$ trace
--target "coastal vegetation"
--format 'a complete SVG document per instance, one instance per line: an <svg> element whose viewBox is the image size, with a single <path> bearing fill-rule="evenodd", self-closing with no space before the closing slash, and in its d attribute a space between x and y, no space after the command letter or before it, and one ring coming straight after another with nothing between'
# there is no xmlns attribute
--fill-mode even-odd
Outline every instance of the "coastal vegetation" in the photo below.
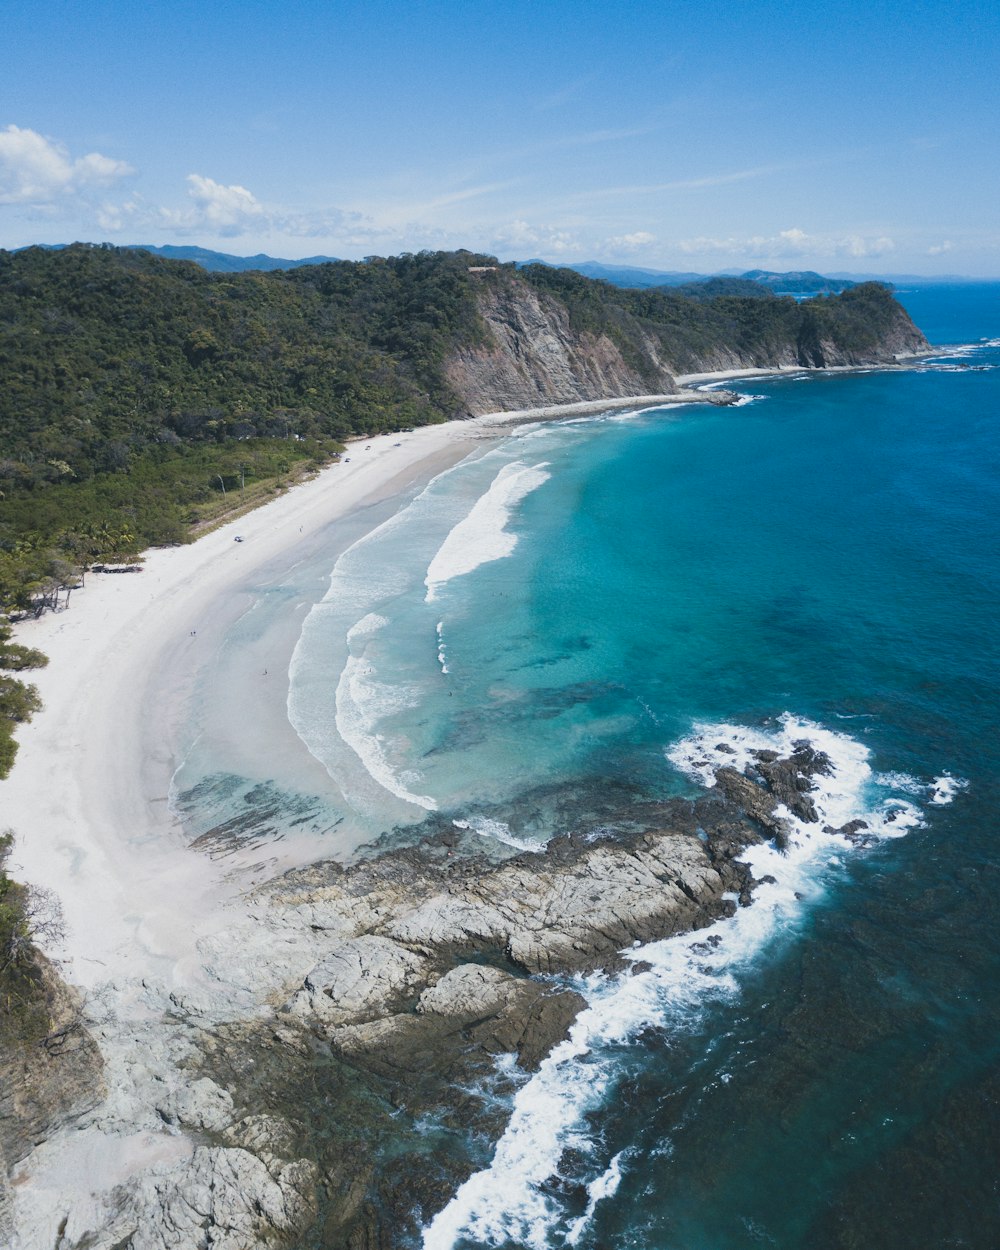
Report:
<svg viewBox="0 0 1000 1250"><path fill-rule="evenodd" d="M469 254L419 256L315 266L301 272L210 274L189 262L166 261L142 252L77 245L57 252L34 248L0 258L0 606L26 610L48 582L65 574L58 562L81 567L96 559L115 559L153 544L183 541L198 523L229 510L262 482L278 487L297 473L325 462L349 436L421 424L457 415L460 405L443 380L441 365L452 343L477 334L474 291L468 279Z"/></svg>
<svg viewBox="0 0 1000 1250"><path fill-rule="evenodd" d="M61 913L56 899L49 891L30 888L8 876L6 866L14 841L12 832L8 831L0 835L0 1063L7 1056L12 1045L37 1040L47 1034L50 1017L47 1007L50 986L45 964L35 945L38 940L58 938L62 932Z"/></svg>
<svg viewBox="0 0 1000 1250"><path fill-rule="evenodd" d="M14 732L18 725L28 720L40 707L40 699L36 688L12 676L11 673L44 666L48 658L39 651L12 642L10 625L0 623L0 780L8 775L15 759L17 748ZM2 864L4 845L0 839L0 864Z"/></svg>
<svg viewBox="0 0 1000 1250"><path fill-rule="evenodd" d="M481 346L489 335L478 305L484 289L524 286L563 305L574 330L610 338L642 377L651 373L650 338L671 368L690 372L723 346L765 359L780 344L824 339L850 349L873 347L899 309L883 286L869 284L803 305L736 282L702 290L623 290L568 270L532 264L522 269L464 251L315 264L288 271L221 273L140 251L75 244L57 251L34 247L0 256L0 608L26 611L99 559L116 562L150 545L184 541L198 525L271 488L330 459L346 438L468 415L468 406L447 378L446 363L459 349Z"/></svg>

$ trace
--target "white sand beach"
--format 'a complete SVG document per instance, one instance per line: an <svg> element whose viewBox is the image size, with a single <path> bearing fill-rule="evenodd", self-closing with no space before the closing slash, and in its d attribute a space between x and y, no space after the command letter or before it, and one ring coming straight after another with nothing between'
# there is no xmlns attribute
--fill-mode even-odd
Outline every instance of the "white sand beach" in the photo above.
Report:
<svg viewBox="0 0 1000 1250"><path fill-rule="evenodd" d="M167 803L170 776L178 764L174 711L223 634L267 576L280 577L318 535L353 517L352 542L366 510L405 494L513 423L666 402L693 402L703 397L690 394L591 402L491 415L353 442L344 459L267 504L187 545L148 551L142 572L89 574L67 609L18 624L17 640L43 650L49 666L30 675L43 697L43 710L18 732L20 749L14 770L3 786L4 824L17 835L12 871L28 883L53 890L64 911L66 942L47 953L62 960L67 979L87 989L110 979L154 974L169 985L196 975L196 943L219 922L219 904L243 884L183 844ZM257 732L284 720L285 675L277 670L256 715Z"/></svg>
<svg viewBox="0 0 1000 1250"><path fill-rule="evenodd" d="M63 954L67 978L86 987L109 978L153 971L184 978L184 965L215 911L209 900L225 888L209 860L180 846L167 808L167 787L173 767L170 713L158 678L168 668L180 687L196 672L196 661L218 638L262 568L276 561L294 562L297 549L322 529L378 500L392 496L461 458L490 423L454 422L401 435L383 435L352 446L349 463L334 464L282 496L186 546L149 551L142 572L89 574L84 588L73 593L69 608L17 626L17 639L42 650L51 662L32 676L42 695L44 709L19 733L20 749L14 770L4 785L4 823L17 834L14 872L29 883L54 890L63 908L67 933Z"/></svg>

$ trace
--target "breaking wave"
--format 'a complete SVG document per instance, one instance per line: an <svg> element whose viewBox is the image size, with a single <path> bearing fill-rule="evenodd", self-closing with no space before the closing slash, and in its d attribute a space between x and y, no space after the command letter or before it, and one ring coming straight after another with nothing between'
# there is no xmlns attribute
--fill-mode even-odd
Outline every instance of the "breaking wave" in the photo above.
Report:
<svg viewBox="0 0 1000 1250"><path fill-rule="evenodd" d="M515 462L502 467L487 492L476 501L471 510L449 533L430 562L425 579L427 602L432 601L440 588L452 579L469 573L484 564L510 556L517 545L517 537L506 529L514 509L519 502L549 479L546 462L533 466Z"/></svg>
<svg viewBox="0 0 1000 1250"><path fill-rule="evenodd" d="M609 1158L587 1119L612 1094L619 1070L616 1051L648 1027L681 1030L695 1028L711 1007L739 997L741 976L783 929L787 929L823 890L823 874L831 862L853 853L854 843L834 830L853 820L865 820L870 838L900 837L923 822L922 812L907 796L909 786L893 786L890 775L874 775L867 748L853 738L787 714L770 730L730 724L700 724L665 753L683 774L707 788L715 785L715 769L725 764L740 769L752 764L757 749L788 755L803 739L830 759L829 773L812 778L818 823L808 825L779 807L789 827L789 845L783 853L768 844L749 847L742 856L758 881L752 905L695 933L635 947L624 954L640 968L632 975L591 977L581 988L589 1003L569 1032L514 1097L512 1115L489 1167L471 1176L423 1232L423 1250L514 1246L543 1250L577 1244L600 1202L614 1194L628 1165L627 1151ZM557 1196L560 1163L567 1148L590 1169L585 1213L572 1217ZM940 777L933 793L946 793Z"/></svg>
<svg viewBox="0 0 1000 1250"><path fill-rule="evenodd" d="M474 817L469 820L453 820L454 827L463 830L469 830L485 838L490 838L519 850L539 853L545 849L545 843L520 838L512 832L505 822L486 817Z"/></svg>
<svg viewBox="0 0 1000 1250"><path fill-rule="evenodd" d="M388 624L387 618L370 613L352 627L346 636L350 652L336 689L336 728L342 739L356 754L371 777L396 797L429 810L437 810L434 798L414 793L407 785L407 778L397 774L389 762L384 749L384 740L374 727L386 716L419 703L421 693L398 684L379 681L373 659L367 654L368 644L374 635Z"/></svg>

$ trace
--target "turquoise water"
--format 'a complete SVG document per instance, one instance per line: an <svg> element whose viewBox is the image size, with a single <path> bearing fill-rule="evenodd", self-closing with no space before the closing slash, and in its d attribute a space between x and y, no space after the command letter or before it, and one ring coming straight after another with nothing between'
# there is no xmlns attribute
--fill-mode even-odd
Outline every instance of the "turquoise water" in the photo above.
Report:
<svg viewBox="0 0 1000 1250"><path fill-rule="evenodd" d="M965 774L981 756L963 733L985 677L996 668L996 562L992 560L999 444L993 434L996 348L907 372L794 377L753 383L746 406L690 408L534 427L439 479L416 501L339 561L327 599L308 620L293 664L292 722L376 830L390 819L413 822L435 807L458 818L501 817L519 840L552 835L539 789L600 782L663 795L680 785L663 752L698 720L755 723L786 710L836 728L851 716L882 767L929 779L946 769ZM996 291L980 292L983 318L973 326L961 290L917 294L942 321L938 342L969 342L988 335ZM954 303L961 333L948 335L945 318Z"/></svg>
<svg viewBox="0 0 1000 1250"><path fill-rule="evenodd" d="M786 894L760 900L728 930L711 959L681 940L641 952L654 966L638 996L622 982L592 989L592 1013L572 1043L516 1097L514 1119L491 1170L476 1177L426 1233L425 1246L579 1246L703 1250L748 1247L995 1247L1000 1241L996 1161L1000 1143L997 874L1000 516L1000 287L915 290L902 296L936 343L977 344L914 370L754 381L752 404L608 423L572 447L517 513L523 541L508 560L469 576L464 593L493 580L519 597L513 633L481 618L469 631L478 667L500 688L504 670L519 684L535 650L531 703L550 708L571 688L582 699L540 726L527 714L518 729L538 755L564 759L579 778L617 779L659 793L679 784L669 746L705 722L701 747L749 725L779 737L781 712L801 719L796 730L830 747L858 815L903 813L877 844L861 853L828 843L775 870Z"/></svg>
<svg viewBox="0 0 1000 1250"><path fill-rule="evenodd" d="M818 834L757 865L778 878L705 949L689 938L642 949L642 975L586 986L591 1006L570 1040L515 1097L511 1125L488 1172L478 1174L424 1234L425 1247L640 1247L657 1250L993 1247L999 1244L1000 1030L997 843L1000 566L1000 285L902 291L901 298L933 342L954 348L910 371L787 376L743 384L744 405L663 410L528 427L451 471L338 561L326 599L308 615L292 667L290 721L336 782L335 802L360 839L433 820L457 823L484 847L534 846L567 827L613 830L636 800L697 791L711 772L695 763L718 742L783 744L806 735L831 752L837 772L820 805L834 826L861 814L877 834L864 850Z"/></svg>

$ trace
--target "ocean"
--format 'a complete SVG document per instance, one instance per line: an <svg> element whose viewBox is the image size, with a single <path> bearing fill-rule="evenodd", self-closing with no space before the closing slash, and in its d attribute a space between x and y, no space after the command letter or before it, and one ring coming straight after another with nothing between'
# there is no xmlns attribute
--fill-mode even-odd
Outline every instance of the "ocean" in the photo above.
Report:
<svg viewBox="0 0 1000 1250"><path fill-rule="evenodd" d="M305 608L290 670L289 724L329 783L308 811L321 851L340 856L449 824L472 846L502 856L575 828L611 837L636 802L698 793L712 783L711 763L808 738L835 764L817 795L821 826L801 827L786 854L755 848L754 874L772 876L750 907L698 934L638 948L639 974L579 982L590 1004L569 1037L513 1095L510 1124L491 1159L420 1234L425 1250L582 1247L592 1250L835 1250L1000 1246L1000 1025L997 840L1000 669L1000 284L901 289L898 296L941 353L908 369L786 375L726 385L744 395L739 405L675 407L522 426L441 475L336 559L319 601ZM261 777L230 777L219 760L195 753L178 784L178 805L203 829ZM819 829L866 819L871 835L859 846Z"/></svg>

